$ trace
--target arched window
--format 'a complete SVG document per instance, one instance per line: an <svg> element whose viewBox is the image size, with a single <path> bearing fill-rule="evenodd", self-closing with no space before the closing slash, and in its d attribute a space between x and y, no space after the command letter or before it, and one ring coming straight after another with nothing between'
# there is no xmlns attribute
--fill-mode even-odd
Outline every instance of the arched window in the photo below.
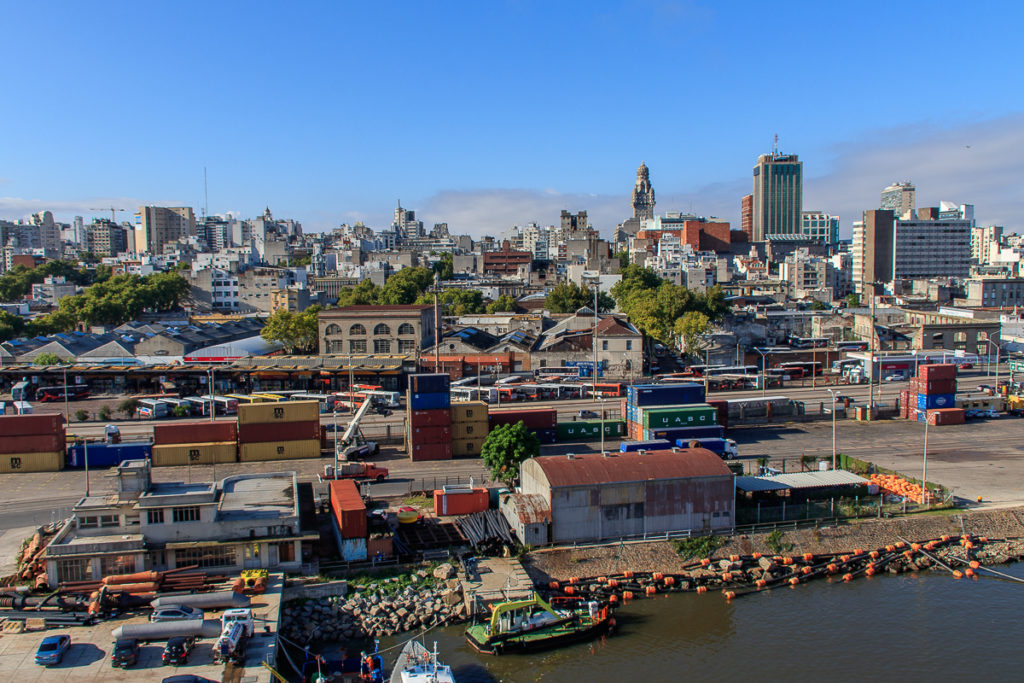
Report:
<svg viewBox="0 0 1024 683"><path fill-rule="evenodd" d="M355 324L350 327L349 334L352 335L366 335L366 330L364 326L360 324Z"/></svg>
<svg viewBox="0 0 1024 683"><path fill-rule="evenodd" d="M330 335L335 335L341 333L341 328L336 324L331 324L326 327L325 334Z"/></svg>
<svg viewBox="0 0 1024 683"><path fill-rule="evenodd" d="M954 333L954 343L959 343L967 341L967 333L960 331Z"/></svg>
<svg viewBox="0 0 1024 683"><path fill-rule="evenodd" d="M390 328L386 324L381 323L374 327L374 335L391 335Z"/></svg>
<svg viewBox="0 0 1024 683"><path fill-rule="evenodd" d="M399 326L398 331L398 335L415 335L415 328L409 323L404 323Z"/></svg>

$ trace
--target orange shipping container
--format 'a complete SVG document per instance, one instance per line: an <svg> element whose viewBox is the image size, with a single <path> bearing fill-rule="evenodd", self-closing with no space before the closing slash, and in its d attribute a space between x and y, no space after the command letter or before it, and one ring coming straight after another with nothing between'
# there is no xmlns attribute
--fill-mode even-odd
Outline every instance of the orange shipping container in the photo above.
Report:
<svg viewBox="0 0 1024 683"><path fill-rule="evenodd" d="M60 414L41 414L39 415L18 415L0 416L0 435L7 436L21 436L47 434L58 434L64 437L64 417Z"/></svg>
<svg viewBox="0 0 1024 683"><path fill-rule="evenodd" d="M361 538L367 538L367 527L366 508L356 484L353 480L331 480L329 484L329 497L333 514L341 535L342 539Z"/></svg>
<svg viewBox="0 0 1024 683"><path fill-rule="evenodd" d="M487 510L489 506L489 496L486 488L474 488L470 490L460 490L454 491L450 488L446 490L434 490L434 512L438 515L466 515Z"/></svg>

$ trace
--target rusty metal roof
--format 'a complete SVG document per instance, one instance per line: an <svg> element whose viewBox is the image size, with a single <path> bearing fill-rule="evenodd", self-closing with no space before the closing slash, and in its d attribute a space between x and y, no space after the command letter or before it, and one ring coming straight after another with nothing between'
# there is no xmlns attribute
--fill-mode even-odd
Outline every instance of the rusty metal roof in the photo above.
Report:
<svg viewBox="0 0 1024 683"><path fill-rule="evenodd" d="M650 451L643 453L610 453L607 457L598 453L592 453L569 456L544 456L534 459L543 471L551 488L614 483L716 476L732 476L731 472L719 456L707 449L697 448L677 451L670 450Z"/></svg>
<svg viewBox="0 0 1024 683"><path fill-rule="evenodd" d="M551 517L550 508L545 498L539 494L522 494L516 493L511 496L513 501L514 507L520 522L527 524L547 523Z"/></svg>

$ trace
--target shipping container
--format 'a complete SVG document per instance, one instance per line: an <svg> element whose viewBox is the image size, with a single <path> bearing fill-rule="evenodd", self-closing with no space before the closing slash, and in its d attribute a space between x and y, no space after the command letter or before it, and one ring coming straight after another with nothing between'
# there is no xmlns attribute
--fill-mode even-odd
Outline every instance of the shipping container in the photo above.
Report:
<svg viewBox="0 0 1024 683"><path fill-rule="evenodd" d="M533 431L541 444L552 444L557 442L557 429L553 428L549 429L538 429Z"/></svg>
<svg viewBox="0 0 1024 683"><path fill-rule="evenodd" d="M965 411L958 408L951 408L947 409L939 409L927 411L927 421L929 425L934 426L959 425L965 423Z"/></svg>
<svg viewBox="0 0 1024 683"><path fill-rule="evenodd" d="M63 451L66 446L65 436L61 434L41 434L39 435L11 436L4 435L0 440L0 454L13 453L37 453Z"/></svg>
<svg viewBox="0 0 1024 683"><path fill-rule="evenodd" d="M409 375L409 388L413 394L421 394L448 393L450 388L450 379L448 375L444 373L421 373Z"/></svg>
<svg viewBox="0 0 1024 683"><path fill-rule="evenodd" d="M320 439L320 421L314 421L248 424L244 422L238 426L238 440L240 444L265 442L288 441L311 439Z"/></svg>
<svg viewBox="0 0 1024 683"><path fill-rule="evenodd" d="M414 427L448 426L451 422L451 414L449 410L441 409L433 409L431 410L412 410L408 411L408 418L409 424Z"/></svg>
<svg viewBox="0 0 1024 683"><path fill-rule="evenodd" d="M704 403L687 406L648 407L641 410L641 424L647 429L670 428L675 428L691 426L708 426L715 425L718 411L714 408Z"/></svg>
<svg viewBox="0 0 1024 683"><path fill-rule="evenodd" d="M409 392L407 399L407 408L414 411L429 410L443 410L448 411L451 405L450 394L446 393L415 393Z"/></svg>
<svg viewBox="0 0 1024 683"><path fill-rule="evenodd" d="M467 439L486 438L489 432L489 425L486 420L482 422L469 422L453 423L451 426L451 435L453 439Z"/></svg>
<svg viewBox="0 0 1024 683"><path fill-rule="evenodd" d="M293 401L295 402L259 403L242 404L238 406L238 425L265 423L307 422L320 420L320 406L318 401Z"/></svg>
<svg viewBox="0 0 1024 683"><path fill-rule="evenodd" d="M152 449L152 463L154 467L167 466L204 465L233 463L237 461L238 444L232 442L154 445Z"/></svg>
<svg viewBox="0 0 1024 683"><path fill-rule="evenodd" d="M89 464L90 468L100 468L115 467L125 461L134 460L146 460L151 459L152 445L148 443L134 443L130 442L118 444L92 443L87 444ZM86 445L80 442L69 447L66 462L66 468L73 469L80 469L85 467Z"/></svg>
<svg viewBox="0 0 1024 683"><path fill-rule="evenodd" d="M717 423L724 427L728 427L729 409L729 405L727 400L708 400L707 404L715 408L717 412Z"/></svg>
<svg viewBox="0 0 1024 683"><path fill-rule="evenodd" d="M367 538L342 538L341 542L340 553L343 560L349 562L366 561L368 558Z"/></svg>
<svg viewBox="0 0 1024 683"><path fill-rule="evenodd" d="M792 401L789 397L781 396L769 396L767 397L757 397L727 400L730 420L757 417L764 417L785 414L792 410Z"/></svg>
<svg viewBox="0 0 1024 683"><path fill-rule="evenodd" d="M595 420L558 423L556 428L558 440L599 439L602 433L602 426L605 438L614 438L625 436L625 421L607 420L603 422Z"/></svg>
<svg viewBox="0 0 1024 683"><path fill-rule="evenodd" d="M916 406L919 410L926 410L946 408L954 408L956 405L956 395L951 393L949 394L918 394Z"/></svg>
<svg viewBox="0 0 1024 683"><path fill-rule="evenodd" d="M537 408L533 409L524 409L489 411L489 420L492 431L497 426L508 424L515 424L522 421L526 427L533 429L547 429L554 430L557 426L557 410L553 408Z"/></svg>
<svg viewBox="0 0 1024 683"><path fill-rule="evenodd" d="M956 379L957 373L957 366L953 364L927 364L918 366L918 379L925 381Z"/></svg>
<svg viewBox="0 0 1024 683"><path fill-rule="evenodd" d="M483 401L471 401L467 402L452 403L450 410L450 418L452 423L465 422L477 422L482 421L486 423L488 419L489 408L487 403Z"/></svg>
<svg viewBox="0 0 1024 683"><path fill-rule="evenodd" d="M453 457L480 457L482 448L487 438L477 438L473 439L467 438L461 439L457 438L452 440L452 453Z"/></svg>
<svg viewBox="0 0 1024 683"><path fill-rule="evenodd" d="M916 388L915 393L922 394L956 394L957 381L954 379L928 380L918 379L916 383Z"/></svg>
<svg viewBox="0 0 1024 683"><path fill-rule="evenodd" d="M426 444L443 443L447 443L451 441L452 437L452 432L451 427L446 426L444 427L422 427L412 428L410 432L411 438L414 444L422 443Z"/></svg>
<svg viewBox="0 0 1024 683"><path fill-rule="evenodd" d="M234 419L230 420L178 422L154 426L153 440L154 444L206 443L235 441L237 437L238 422Z"/></svg>
<svg viewBox="0 0 1024 683"><path fill-rule="evenodd" d="M321 454L320 443L319 439L273 442L262 442L243 444L239 446L239 462L246 462L293 459L318 458Z"/></svg>
<svg viewBox="0 0 1024 683"><path fill-rule="evenodd" d="M329 484L329 499L335 521L342 539L367 538L367 514L366 507L356 483L351 480L331 480Z"/></svg>
<svg viewBox="0 0 1024 683"><path fill-rule="evenodd" d="M56 472L64 468L65 452L61 450L50 453L36 453L6 454L0 455L0 473ZM40 492L41 496L45 497L45 493Z"/></svg>
<svg viewBox="0 0 1024 683"><path fill-rule="evenodd" d="M12 436L51 435L55 434L64 435L64 419L63 415L55 413L53 414L0 416L0 435L5 437Z"/></svg>
<svg viewBox="0 0 1024 683"><path fill-rule="evenodd" d="M487 488L471 488L467 486L447 486L442 489L433 491L434 511L436 515L450 516L465 515L486 511L489 507L489 496Z"/></svg>
<svg viewBox="0 0 1024 683"><path fill-rule="evenodd" d="M652 439L665 439L672 443L679 439L723 438L725 434L724 428L720 426L708 426L706 427L674 428L664 429L640 430L637 440L643 440L645 433Z"/></svg>
<svg viewBox="0 0 1024 683"><path fill-rule="evenodd" d="M452 457L452 443L440 444L413 443L409 449L411 461L429 461L450 460Z"/></svg>
<svg viewBox="0 0 1024 683"><path fill-rule="evenodd" d="M634 385L627 388L627 403L637 406L675 405L703 403L705 399L705 388L703 384L695 383L684 383L680 384L664 384Z"/></svg>
<svg viewBox="0 0 1024 683"><path fill-rule="evenodd" d="M663 450L671 448L671 443L667 440L659 439L661 440L650 440L646 441L636 440L624 441L619 444L619 452L626 452Z"/></svg>

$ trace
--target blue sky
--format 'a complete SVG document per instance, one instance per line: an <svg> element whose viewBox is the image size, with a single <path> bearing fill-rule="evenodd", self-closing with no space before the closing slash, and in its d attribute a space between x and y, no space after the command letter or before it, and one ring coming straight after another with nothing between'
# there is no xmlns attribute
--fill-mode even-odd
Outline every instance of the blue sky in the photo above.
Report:
<svg viewBox="0 0 1024 683"><path fill-rule="evenodd" d="M660 212L685 209L738 222L740 196L750 191L750 169L778 133L781 149L804 160L805 206L841 214L843 234L862 209L876 207L879 189L896 179L916 182L920 206L947 200L976 204L978 221L1019 229L1024 175L1024 106L1018 33L1024 9L1012 3L519 2L430 3L250 2L7 3L0 5L5 31L5 67L0 73L6 103L0 111L0 217L17 218L46 207L64 219L100 206L134 209L142 203L203 205L203 166L209 169L209 212L256 216L265 206L316 231L359 219L384 228L398 198L428 223L446 220L455 231L494 235L515 222L557 223L559 209L587 210L605 234L629 214L629 193L641 159L650 166Z"/></svg>

